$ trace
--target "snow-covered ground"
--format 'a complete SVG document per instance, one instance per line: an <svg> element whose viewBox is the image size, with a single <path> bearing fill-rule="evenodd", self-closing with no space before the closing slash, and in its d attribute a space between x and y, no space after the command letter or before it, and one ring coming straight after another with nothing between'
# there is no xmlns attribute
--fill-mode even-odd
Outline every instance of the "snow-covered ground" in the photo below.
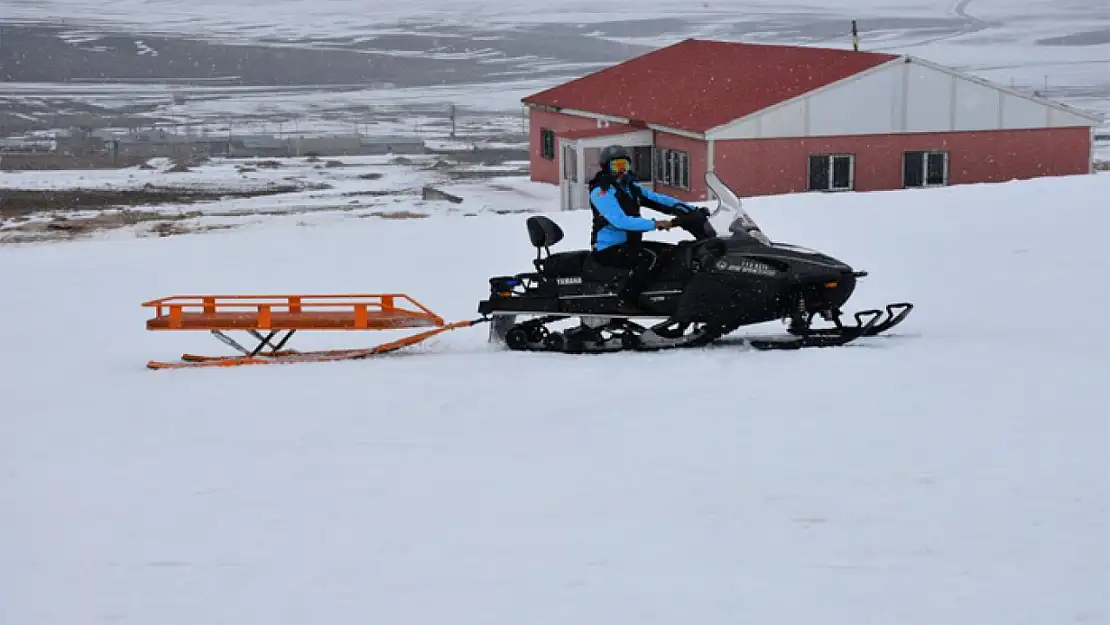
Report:
<svg viewBox="0 0 1110 625"><path fill-rule="evenodd" d="M128 238L156 233L166 225L156 217L161 214L181 228L196 230L210 226L233 227L261 221L260 216L295 215L299 223L314 223L318 220L353 219L386 215L473 215L491 212L540 212L558 207L560 190L556 185L532 183L527 175L527 161L506 161L496 165L454 163L437 154L354 156L316 159L303 157L242 159L215 159L177 172L169 159L152 159L143 167L139 166L110 170L37 170L0 172L0 194L5 190L115 192L119 205L103 207L60 207L58 199L44 197L42 208L32 214L0 214L0 244L43 239L39 223L110 216L136 210L149 214L141 222L119 228L110 236ZM143 204L128 199L128 191L185 191L206 193L209 199ZM456 202L422 196L425 186L448 193L462 201ZM243 194L260 193L249 197L220 197L220 193ZM107 224L100 223L90 234L97 237ZM28 228L37 232L29 237Z"/></svg>
<svg viewBox="0 0 1110 625"><path fill-rule="evenodd" d="M491 26L504 30L539 24L610 24L614 22L697 18L708 23L744 19L755 21L776 14L834 15L841 13L817 2L784 5L776 0L723 0L693 3L683 0L656 1L648 7L632 0L615 0L602 6L587 0L567 0L556 5L540 3L523 4L506 0L423 0L400 3L377 0L321 0L308 4L291 0L237 0L231 3L220 0L201 0L185 5L165 0L46 0L5 0L9 20L44 21L65 15L76 31L81 23L140 29L145 32L178 33L245 41L303 38L320 44L344 37L364 37L421 32L415 25L437 25L445 28ZM917 0L853 0L840 8L884 15L933 16L946 14L947 4Z"/></svg>
<svg viewBox="0 0 1110 625"><path fill-rule="evenodd" d="M493 88L488 84L461 84L432 87L386 88L316 86L302 87L268 87L174 86L144 83L75 84L0 82L0 99L49 110L53 102L78 102L93 105L106 112L139 105L151 106L150 115L162 116L180 131L198 134L254 133L293 136L359 132L371 136L393 136L446 137L451 128L448 106L457 106L456 132L462 136L480 137L502 133L522 133L521 99L551 86L552 80L530 80L500 82ZM173 94L189 94L186 103L171 104Z"/></svg>
<svg viewBox="0 0 1110 625"><path fill-rule="evenodd" d="M673 40L674 34L654 22L694 23L705 29L720 29L728 23L760 24L773 18L806 16L816 18L845 16L913 19L940 18L1029 23L1025 28L1056 35L1077 28L1094 31L1110 18L1100 0L961 0L853 0L832 6L818 2L781 3L777 0L717 0L713 2L690 2L686 0L658 0L647 6L637 0L614 0L601 5L588 0L568 0L555 4L513 2L509 0L423 0L400 3L377 0L318 0L308 4L294 0L199 0L185 4L163 0L6 0L6 20L57 23L60 14L78 39L82 25L108 26L152 33L185 34L239 42L292 40L301 45L327 46L349 38L371 39L387 35L429 33L423 27L438 26L444 29L490 27L503 31L538 25L572 24L594 28L609 38L656 44ZM615 24L644 24L639 28L626 28L624 37L607 32Z"/></svg>
<svg viewBox="0 0 1110 625"><path fill-rule="evenodd" d="M851 46L849 20L859 19L862 48L866 50L913 54L1025 90L1040 89L1047 96L1091 111L1110 112L1110 10L1104 0L854 0L836 5L809 2L786 4L773 0L666 1L646 4L633 1L536 3L426 0L400 3L375 0L329 0L308 3L290 0L204 0L186 3L157 0L4 0L4 21L58 24L61 14L73 45L91 45L106 32L167 33L225 42L333 50L404 39L406 48L374 47L372 53L403 57L480 59L482 67L505 68L494 89L487 80L394 89L367 85L229 88L123 84L97 85L0 83L0 101L29 104L70 100L112 109L145 102L157 107L151 113L199 128L215 128L233 118L268 125L266 133L288 128L295 119L301 132L335 132L360 123L376 133L444 134L445 108L452 103L469 114L471 127L497 133L518 128L521 97L600 68L609 61L576 62L557 42L571 47L592 40L658 47L690 37L842 47ZM404 112L402 121L393 118L400 107L417 105L436 109ZM170 104L173 93L190 92L189 102ZM150 46L136 41L136 55L150 54Z"/></svg>
<svg viewBox="0 0 1110 625"><path fill-rule="evenodd" d="M1098 280L1107 268L1109 174L927 190L782 196L751 199L744 204L773 238L822 249L870 272L852 302L858 309L909 298L918 307L895 335L839 349L774 353L747 352L733 344L669 353L580 356L504 352L488 345L483 328L460 330L391 356L356 362L196 371L149 371L146 360L227 349L203 333L146 333L141 300L177 293L405 291L449 319L471 318L491 276L530 269L532 254L521 215L443 216L420 220L345 220L299 228L293 216L234 231L159 239L97 240L0 249L4 356L0 378L0 622L57 625L100 622L174 625L251 623L734 623L1106 623L1110 560L1110 389L1110 343L1104 330L1110 295ZM589 214L553 214L568 234L562 250L587 244ZM369 343L380 337L306 332L299 347Z"/></svg>

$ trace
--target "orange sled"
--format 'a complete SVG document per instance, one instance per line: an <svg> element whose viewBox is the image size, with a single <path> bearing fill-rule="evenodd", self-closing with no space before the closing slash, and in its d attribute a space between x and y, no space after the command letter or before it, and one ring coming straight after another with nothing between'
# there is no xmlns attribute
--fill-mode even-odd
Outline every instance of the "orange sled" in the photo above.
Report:
<svg viewBox="0 0 1110 625"><path fill-rule="evenodd" d="M143 302L142 306L155 309L155 316L146 321L147 330L207 331L242 354L237 356L203 356L183 353L180 362L149 361L146 366L153 369L238 366L245 365L303 362L321 362L358 359L389 352L415 344L443 332L484 322L486 318L449 323L406 294L322 294L313 295L179 295ZM390 330L423 327L432 329L369 348L337 349L303 352L284 348L295 332L302 330ZM258 343L249 350L224 333L232 330L244 331Z"/></svg>

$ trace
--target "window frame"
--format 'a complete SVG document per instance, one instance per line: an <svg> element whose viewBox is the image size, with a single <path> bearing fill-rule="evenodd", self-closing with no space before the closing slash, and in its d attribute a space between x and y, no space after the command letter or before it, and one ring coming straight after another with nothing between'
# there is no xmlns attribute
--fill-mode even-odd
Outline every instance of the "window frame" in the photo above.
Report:
<svg viewBox="0 0 1110 625"><path fill-rule="evenodd" d="M933 149L929 150L907 150L902 153L902 189L927 188L933 188L950 186L950 165L951 159L950 150ZM907 159L910 154L921 155L922 160L920 173L922 181L920 185L909 185L906 174ZM938 156L942 157L942 178L940 183L929 183L929 164L930 156Z"/></svg>
<svg viewBox="0 0 1110 625"><path fill-rule="evenodd" d="M635 146L631 149L632 161L632 166L640 182L649 183L655 181L655 165L654 167L656 149L652 146Z"/></svg>
<svg viewBox="0 0 1110 625"><path fill-rule="evenodd" d="M855 186L856 155L852 153L833 152L835 153L824 153L808 154L806 162L806 191L838 192L853 191ZM847 186L843 187L834 186L835 182L835 164L837 159L848 159L848 177ZM818 188L813 186L814 158L822 159L825 167L826 187Z"/></svg>
<svg viewBox="0 0 1110 625"><path fill-rule="evenodd" d="M689 152L673 148L660 147L656 146L654 152L655 170L653 178L654 183L663 186L686 191L690 191L690 159Z"/></svg>
<svg viewBox="0 0 1110 625"><path fill-rule="evenodd" d="M555 160L556 152L556 139L554 130L547 128L540 128L540 154L542 159L549 160Z"/></svg>

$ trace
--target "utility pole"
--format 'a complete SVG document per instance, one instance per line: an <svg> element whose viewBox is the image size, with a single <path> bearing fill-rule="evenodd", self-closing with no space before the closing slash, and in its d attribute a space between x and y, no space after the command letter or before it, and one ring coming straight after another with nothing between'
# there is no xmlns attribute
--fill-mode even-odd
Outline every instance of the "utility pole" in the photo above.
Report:
<svg viewBox="0 0 1110 625"><path fill-rule="evenodd" d="M854 51L859 51L859 41L857 24L857 20L852 20L851 24L851 28L853 48Z"/></svg>

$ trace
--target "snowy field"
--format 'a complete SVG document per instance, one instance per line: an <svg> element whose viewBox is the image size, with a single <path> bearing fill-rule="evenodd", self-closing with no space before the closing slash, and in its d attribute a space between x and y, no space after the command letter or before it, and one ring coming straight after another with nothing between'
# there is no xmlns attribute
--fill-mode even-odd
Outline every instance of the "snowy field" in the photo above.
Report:
<svg viewBox="0 0 1110 625"><path fill-rule="evenodd" d="M954 18L973 23L967 30L986 25L1020 24L1024 33L1042 38L1103 29L1110 17L1100 0L852 0L831 7L826 3L806 1L785 4L776 0L717 0L713 2L691 2L687 0L659 0L646 7L636 0L613 0L602 5L586 0L565 0L557 5L538 3L524 4L507 0L412 0L402 3L379 0L318 0L308 4L292 0L196 0L187 4L164 0L5 0L7 22L48 22L62 17L77 32L82 25L129 29L151 33L181 34L242 42L271 42L285 40L299 45L324 47L353 38L369 38L401 34L428 34L423 26L478 28L493 27L503 32L539 25L573 24L594 29L600 36L659 46L673 41L675 34L659 22L672 21L675 29L693 24L692 36L711 36L735 23L759 25L777 17L808 17L814 21L829 17L928 19ZM609 32L618 24L632 25L622 37Z"/></svg>
<svg viewBox="0 0 1110 625"><path fill-rule="evenodd" d="M213 227L228 228L260 223L275 215L292 216L302 225L372 217L404 218L453 215L470 216L488 213L542 212L559 205L559 187L530 182L525 161L506 160L498 164L459 163L435 154L414 155L348 156L321 159L300 157L245 159L214 159L179 172L168 158L151 159L143 166L106 170L37 170L0 172L0 209L4 209L4 192L34 193L39 199L32 212L0 210L0 244L16 244L61 238L157 236L172 224L175 230L198 231ZM458 201L424 197L425 186L453 195ZM97 206L89 197L94 193L112 195L114 206ZM62 191L69 197L84 196L83 204L73 205L49 192ZM158 204L139 196L150 191L170 196ZM81 225L78 231L53 229L60 223ZM183 197L188 193L203 194L200 199Z"/></svg>
<svg viewBox="0 0 1110 625"><path fill-rule="evenodd" d="M383 196L388 203L409 202L427 185L461 193L473 190L496 195L497 187L510 184L519 189L523 198L535 198L558 204L558 186L531 183L528 178L528 161L504 161L495 165L457 163L449 156L444 157L434 154L404 154L406 155L257 158L215 158L182 171L174 171L174 162L167 158L152 158L143 166L101 170L33 170L0 172L0 189L47 190L68 190L75 189L132 191L150 187L162 189L194 189L200 191L230 190L247 193L294 185L306 188L306 192L279 196L258 196L240 200L219 200L189 204L188 209L204 212L232 212L265 209L293 211L314 206L328 209L357 200L371 203ZM469 175L491 177L476 184L462 179ZM172 205L168 207L151 206L152 209L180 210L184 205ZM504 208L487 204L484 208Z"/></svg>
<svg viewBox="0 0 1110 625"><path fill-rule="evenodd" d="M483 328L463 329L391 356L355 362L189 371L149 371L144 362L185 352L225 353L225 347L202 333L146 333L142 300L179 293L405 291L449 319L473 318L490 276L529 269L532 254L521 215L444 216L420 220L346 220L300 227L288 216L236 231L155 239L111 239L0 248L5 357L0 373L0 623L48 625L103 622L126 624L567 623L886 623L899 625L1109 623L1106 592L1110 580L1109 341L1104 330L1110 297L1098 277L1107 267L1109 174L925 190L780 196L745 201L770 237L821 249L869 271L851 304L860 309L908 298L918 307L895 335L828 351L756 353L732 344L669 353L580 356L504 352L489 346ZM561 250L586 245L589 214L553 214L568 234ZM305 333L300 348L369 342L380 338Z"/></svg>
<svg viewBox="0 0 1110 625"><path fill-rule="evenodd" d="M294 119L300 132L338 132L360 123L373 132L442 136L447 105L454 104L468 116L468 131L494 133L519 131L521 97L634 55L690 37L841 47L850 47L849 23L859 19L862 49L921 56L1024 91L1040 90L1044 95L1084 109L1110 114L1110 10L1104 0L854 0L834 6L811 2L783 4L775 0L666 1L649 4L620 0L599 5L578 0L558 4L428 0L398 3L379 0L329 0L307 3L290 0L202 0L186 3L157 0L0 0L4 22L62 25L66 42L93 50L107 33L133 33L136 58L159 53L143 36L153 34L196 37L225 44L251 44L325 51L357 49L377 57L475 61L452 80L403 88L369 87L365 84L246 87L194 86L186 88L155 84L0 83L0 102L18 103L41 115L65 102L92 104L107 112L139 104L152 106L149 114L211 132L226 131L228 120L247 120L263 132L288 132ZM579 57L590 42L628 45L624 51L599 50L595 56ZM173 93L190 93L187 103L170 104Z"/></svg>

